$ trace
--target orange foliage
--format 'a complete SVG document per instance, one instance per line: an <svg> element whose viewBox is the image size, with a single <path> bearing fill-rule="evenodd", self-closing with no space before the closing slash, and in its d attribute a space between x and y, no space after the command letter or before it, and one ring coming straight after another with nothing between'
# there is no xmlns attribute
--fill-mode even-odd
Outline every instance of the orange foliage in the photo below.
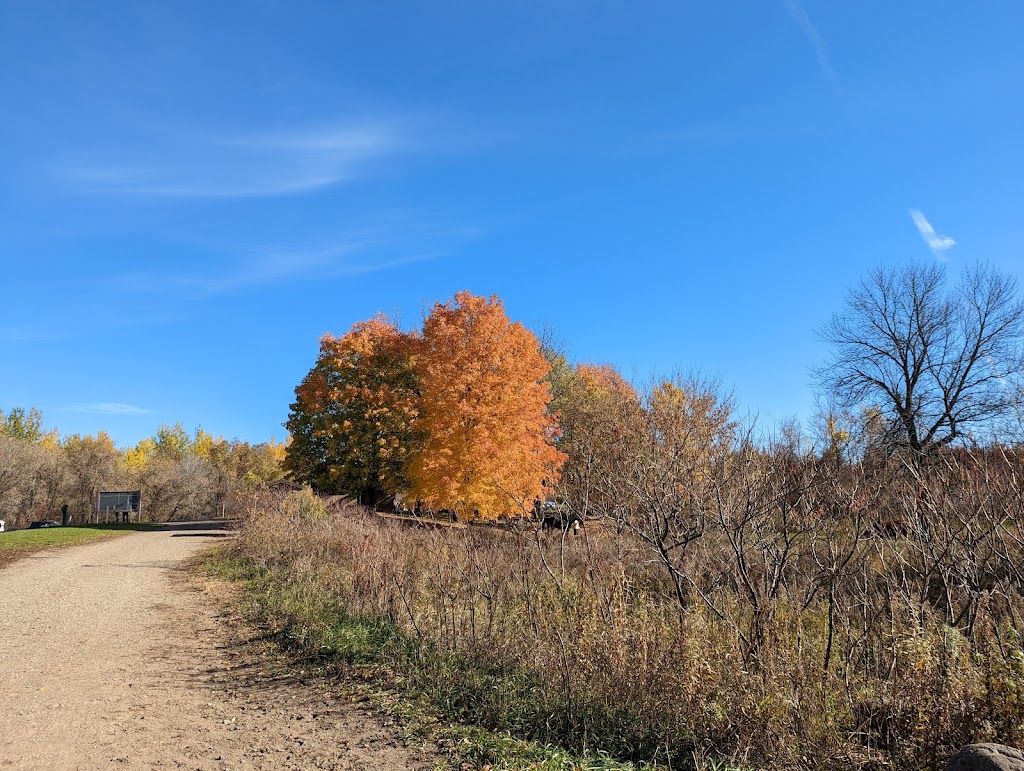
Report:
<svg viewBox="0 0 1024 771"><path fill-rule="evenodd" d="M421 387L420 414L416 424L426 441L421 451L413 458L408 471L412 496L433 509L452 509L462 518L492 519L502 514L527 513L534 499L545 497L545 485L554 485L565 456L552 445L558 429L547 408L550 397L548 384L542 381L550 368L534 335L521 324L510 322L498 297L481 298L464 291L456 294L454 302L436 304L426 321L414 364Z"/></svg>

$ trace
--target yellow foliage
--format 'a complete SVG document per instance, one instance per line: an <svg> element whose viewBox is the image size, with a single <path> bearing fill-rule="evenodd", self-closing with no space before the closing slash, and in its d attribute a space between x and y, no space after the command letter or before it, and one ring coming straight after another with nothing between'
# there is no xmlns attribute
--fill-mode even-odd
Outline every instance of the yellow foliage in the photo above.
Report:
<svg viewBox="0 0 1024 771"><path fill-rule="evenodd" d="M147 438L142 440L133 448L126 450L123 455L123 463L126 470L130 473L139 473L145 470L156 449L156 441L152 438Z"/></svg>

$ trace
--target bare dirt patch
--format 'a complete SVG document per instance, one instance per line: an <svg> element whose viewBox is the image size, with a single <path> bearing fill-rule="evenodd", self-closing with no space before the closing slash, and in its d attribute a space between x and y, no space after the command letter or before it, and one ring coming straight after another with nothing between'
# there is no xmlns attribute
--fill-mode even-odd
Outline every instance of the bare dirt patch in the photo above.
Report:
<svg viewBox="0 0 1024 771"><path fill-rule="evenodd" d="M435 758L429 747L407 747L400 728L353 701L350 689L332 678L291 666L253 631L226 613L220 586L191 578L183 565L196 550L222 534L209 527L179 528L145 533L29 557L0 571L0 768L37 769L412 769L431 768Z"/></svg>

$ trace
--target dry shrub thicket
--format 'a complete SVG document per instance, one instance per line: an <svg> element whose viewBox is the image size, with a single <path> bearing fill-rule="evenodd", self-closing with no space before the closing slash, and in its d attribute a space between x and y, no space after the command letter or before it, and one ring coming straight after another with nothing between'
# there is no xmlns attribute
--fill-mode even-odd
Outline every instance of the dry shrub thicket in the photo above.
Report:
<svg viewBox="0 0 1024 771"><path fill-rule="evenodd" d="M581 535L545 532L526 522L517 529L476 526L460 529L417 527L380 519L360 509L328 514L310 492L254 500L235 547L290 597L291 630L324 647L352 647L329 627L340 616L399 630L392 663L401 676L457 713L499 730L625 758L684 766L697 755L725 757L750 767L939 768L956 748L971 741L1024 742L1024 654L1021 642L1024 581L1024 455L1002 449L947 450L923 465L863 453L852 463L836 452L810 453L794 440L757 445L740 437L713 400L685 414L718 415L715 432L677 431L648 404L648 432L619 437L612 463L593 452L589 469L568 468L562 505L587 516ZM370 643L391 645L397 639L384 634Z"/></svg>

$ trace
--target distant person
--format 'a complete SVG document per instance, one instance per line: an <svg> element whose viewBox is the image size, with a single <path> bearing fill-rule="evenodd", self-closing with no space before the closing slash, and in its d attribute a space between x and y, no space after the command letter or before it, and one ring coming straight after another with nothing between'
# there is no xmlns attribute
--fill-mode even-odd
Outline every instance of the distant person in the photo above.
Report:
<svg viewBox="0 0 1024 771"><path fill-rule="evenodd" d="M62 525L66 527L69 523L70 519L68 512L68 504L64 503L61 507L62 517Z"/></svg>

